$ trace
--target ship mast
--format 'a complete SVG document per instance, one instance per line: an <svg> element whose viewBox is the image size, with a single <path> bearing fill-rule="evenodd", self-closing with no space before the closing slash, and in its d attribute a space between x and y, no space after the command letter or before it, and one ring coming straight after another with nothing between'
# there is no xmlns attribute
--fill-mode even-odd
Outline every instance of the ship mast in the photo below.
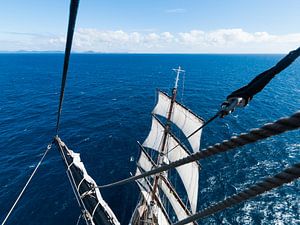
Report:
<svg viewBox="0 0 300 225"><path fill-rule="evenodd" d="M181 72L185 72L184 69L183 71L179 65L178 69L173 69L176 73L175 85L174 86L172 90L171 102L168 114L167 119L165 126L163 139L162 142L162 146L158 156L157 163L158 167L159 166L163 163L163 157L165 153L165 147L168 133L170 132L171 122L171 117L172 115L174 102L176 101L177 92L179 77ZM152 195L152 200L156 199L155 198L156 193L160 174L159 174L155 176L154 181Z"/></svg>

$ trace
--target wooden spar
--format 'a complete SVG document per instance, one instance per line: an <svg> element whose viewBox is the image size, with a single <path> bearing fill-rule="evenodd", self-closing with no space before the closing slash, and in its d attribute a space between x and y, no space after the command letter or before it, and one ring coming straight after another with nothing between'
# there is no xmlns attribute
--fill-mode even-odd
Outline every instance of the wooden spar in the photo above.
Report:
<svg viewBox="0 0 300 225"><path fill-rule="evenodd" d="M181 70L181 69L180 65L178 69L172 69L177 72L174 88L172 90L171 102L168 114L167 120L165 126L163 140L161 150L159 153L157 161L156 165L157 164L159 167L162 163L162 160L161 155L162 157L164 153L167 136L170 130L171 123L171 119L173 108L174 103L176 100L178 83L180 72L184 72L184 70ZM159 173L158 175L155 176L154 181L152 194L152 198L153 200L156 195L156 192L158 184L158 181L160 177Z"/></svg>
<svg viewBox="0 0 300 225"><path fill-rule="evenodd" d="M165 207L164 206L160 200L160 198L156 195L155 194L154 198L159 208L161 208L161 209L163 213L167 219L169 223L170 225L171 223L171 221L167 212L166 211ZM145 180L151 191L153 191L153 188L148 179L146 178L142 178L144 179L145 179ZM144 171L143 170L138 164L137 166L140 171ZM138 180L137 181L138 183Z"/></svg>
<svg viewBox="0 0 300 225"><path fill-rule="evenodd" d="M160 178L167 186L171 191L174 196L180 205L184 210L187 214L188 215L192 215L188 208L186 206L181 199L175 189L169 181L164 176L160 176ZM155 163L144 148L139 142L137 142L141 150L154 167L158 166ZM194 221L193 224L198 225L198 223ZM139 165L136 166L138 166L141 171L142 169ZM157 195L154 196L157 198ZM149 182L148 179L147 182Z"/></svg>
<svg viewBox="0 0 300 225"><path fill-rule="evenodd" d="M191 155L192 154L182 142L175 136L173 132L169 130L169 133L168 134L178 143L176 147L179 146L189 155ZM165 126L158 117L154 114L152 114L152 115L161 126L165 128ZM197 161L195 161L198 165L201 170L201 166L199 162ZM170 151L169 149L167 153L171 152ZM174 147L171 150L176 148Z"/></svg>
<svg viewBox="0 0 300 225"><path fill-rule="evenodd" d="M167 186L172 192L174 195L174 196L180 205L185 211L188 215L192 215L191 213L185 205L172 185L164 176L160 176L160 177ZM197 225L199 224L195 221L193 221L193 224Z"/></svg>

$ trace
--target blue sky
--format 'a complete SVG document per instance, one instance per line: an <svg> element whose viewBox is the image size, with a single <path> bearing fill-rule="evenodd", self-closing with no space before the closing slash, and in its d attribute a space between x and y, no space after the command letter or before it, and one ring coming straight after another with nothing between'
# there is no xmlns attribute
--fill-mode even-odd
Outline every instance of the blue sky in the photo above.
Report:
<svg viewBox="0 0 300 225"><path fill-rule="evenodd" d="M249 1L243 0L211 0L207 1L197 0L108 0L104 1L96 0L81 0L74 40L74 51L121 52L151 52L207 53L256 53L268 53L286 52L300 45L300 0L253 0ZM2 0L0 4L0 51L33 50L63 50L67 24L69 1L63 0L39 0L12 0L6 1Z"/></svg>

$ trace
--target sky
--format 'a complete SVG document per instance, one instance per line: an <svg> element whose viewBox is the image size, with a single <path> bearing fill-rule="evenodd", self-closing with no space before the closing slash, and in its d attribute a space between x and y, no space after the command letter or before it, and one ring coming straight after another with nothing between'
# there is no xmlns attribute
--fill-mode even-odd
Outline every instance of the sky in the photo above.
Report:
<svg viewBox="0 0 300 225"><path fill-rule="evenodd" d="M73 46L73 51L80 52L89 51L111 53L242 53L285 53L300 46L300 0L182 0L81 0L78 13ZM0 51L64 51L70 0L0 0Z"/></svg>

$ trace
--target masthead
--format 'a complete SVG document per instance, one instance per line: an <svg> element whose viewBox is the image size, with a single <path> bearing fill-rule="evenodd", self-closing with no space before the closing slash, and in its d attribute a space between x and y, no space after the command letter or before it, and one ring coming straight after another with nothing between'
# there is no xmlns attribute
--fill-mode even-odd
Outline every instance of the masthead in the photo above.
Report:
<svg viewBox="0 0 300 225"><path fill-rule="evenodd" d="M185 72L184 69L183 71L179 65L178 69L173 69L173 71L177 72L177 75L176 76L174 88L177 89L178 86L179 76L181 72Z"/></svg>

